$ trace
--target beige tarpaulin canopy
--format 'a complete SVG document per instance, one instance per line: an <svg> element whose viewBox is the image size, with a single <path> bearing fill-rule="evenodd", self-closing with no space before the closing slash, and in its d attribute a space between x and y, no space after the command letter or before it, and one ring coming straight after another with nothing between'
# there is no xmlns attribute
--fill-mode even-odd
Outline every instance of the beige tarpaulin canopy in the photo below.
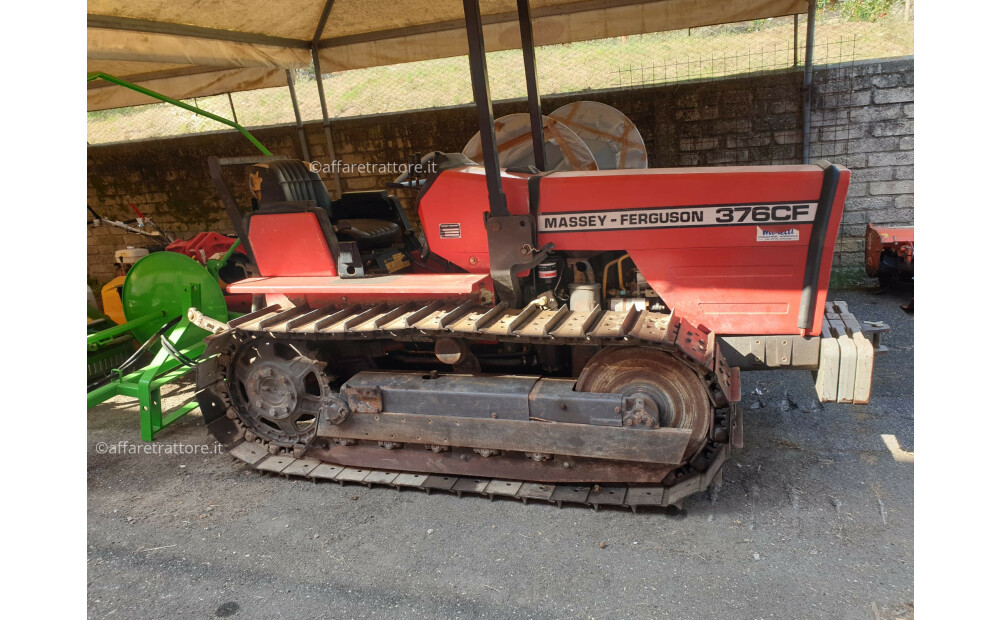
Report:
<svg viewBox="0 0 1000 620"><path fill-rule="evenodd" d="M311 67L315 48L323 73L467 54L468 47L461 0L287 0L88 0L87 50L89 71L103 71L179 99L285 85L286 69ZM678 29L803 13L808 10L809 0L531 0L535 45L545 45ZM520 40L515 0L481 0L486 50L493 51L519 48ZM98 81L88 85L88 111L151 103L155 101L135 92ZM328 9L325 27L318 29Z"/></svg>

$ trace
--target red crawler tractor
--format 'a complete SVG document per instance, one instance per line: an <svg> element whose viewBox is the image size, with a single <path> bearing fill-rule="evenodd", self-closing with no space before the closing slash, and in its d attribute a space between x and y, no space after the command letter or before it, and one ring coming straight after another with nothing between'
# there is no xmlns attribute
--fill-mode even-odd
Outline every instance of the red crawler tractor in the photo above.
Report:
<svg viewBox="0 0 1000 620"><path fill-rule="evenodd" d="M477 2L465 2L473 81L484 153L483 166L457 154L432 153L421 160L428 175L403 175L393 186L418 189L419 236L396 198L386 192L347 193L333 201L319 177L302 162L272 158L211 159L212 177L260 276L230 285L229 292L255 295L255 311L225 325L191 310L190 320L213 333L199 371L199 403L211 432L233 455L261 470L317 478L594 505L669 506L715 482L730 449L742 445L739 369L795 368L815 371L819 401L867 403L877 334L867 334L843 304L826 300L835 240L851 172L834 164L789 166L545 172L540 123L534 126L536 167L499 169ZM248 164L256 207L245 219L221 177L221 165Z"/></svg>

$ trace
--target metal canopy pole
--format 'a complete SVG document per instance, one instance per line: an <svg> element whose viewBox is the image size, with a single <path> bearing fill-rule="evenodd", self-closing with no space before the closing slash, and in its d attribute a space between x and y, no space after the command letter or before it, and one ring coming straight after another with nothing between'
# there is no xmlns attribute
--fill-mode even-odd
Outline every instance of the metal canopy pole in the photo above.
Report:
<svg viewBox="0 0 1000 620"><path fill-rule="evenodd" d="M297 99L294 83L294 79L291 70L286 69L286 78L296 122L302 150L303 159L308 162L311 159L309 154L308 145Z"/></svg>
<svg viewBox="0 0 1000 620"><path fill-rule="evenodd" d="M815 33L815 22L816 0L810 0L808 14L804 72L803 81L803 136L802 140L803 146L803 163L808 164L810 160L811 122L812 89L813 75L813 56Z"/></svg>
<svg viewBox="0 0 1000 620"><path fill-rule="evenodd" d="M333 144L332 133L322 78L322 72L318 54L319 41L328 20L334 0L326 0L322 14L310 45L314 69L316 77L325 133L330 161L330 166L332 168L338 199L343 195L338 166L334 165L335 155Z"/></svg>
<svg viewBox="0 0 1000 620"><path fill-rule="evenodd" d="M474 99L476 103L491 217L510 215L507 205L506 197L502 191L500 170L486 60L482 20L480 11L479 0L463 0L465 20L469 50L469 60Z"/></svg>
<svg viewBox="0 0 1000 620"><path fill-rule="evenodd" d="M226 92L233 117L234 122L238 122L238 120L233 100L230 92Z"/></svg>
<svg viewBox="0 0 1000 620"><path fill-rule="evenodd" d="M520 34L526 81L529 112L535 167L541 171L546 171L541 105L537 82L537 72L529 0L517 0Z"/></svg>
<svg viewBox="0 0 1000 620"><path fill-rule="evenodd" d="M793 66L798 66L798 46L799 24L799 15L795 13L794 18L794 23L793 46Z"/></svg>

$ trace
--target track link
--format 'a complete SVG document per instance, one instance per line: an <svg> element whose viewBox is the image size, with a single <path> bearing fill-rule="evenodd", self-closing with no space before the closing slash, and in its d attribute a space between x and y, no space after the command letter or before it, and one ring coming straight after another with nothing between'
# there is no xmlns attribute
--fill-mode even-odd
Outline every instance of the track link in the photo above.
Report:
<svg viewBox="0 0 1000 620"><path fill-rule="evenodd" d="M375 486L389 487L397 489L418 489L429 493L433 491L450 492L460 497L464 495L488 497L492 500L497 497L520 499L526 504L531 500L556 504L560 508L565 504L589 505L596 510L603 506L631 508L636 513L640 507L659 508L682 508L684 498L713 486L721 486L721 467L728 457L730 445L721 446L711 465L703 472L696 473L671 486L655 485L587 484L550 484L522 481L453 475L433 475L340 466L310 458L296 458L291 455L272 455L258 443L244 441L229 449L230 454L259 472L320 481L324 480L338 482L342 486L348 483L365 486L370 489Z"/></svg>

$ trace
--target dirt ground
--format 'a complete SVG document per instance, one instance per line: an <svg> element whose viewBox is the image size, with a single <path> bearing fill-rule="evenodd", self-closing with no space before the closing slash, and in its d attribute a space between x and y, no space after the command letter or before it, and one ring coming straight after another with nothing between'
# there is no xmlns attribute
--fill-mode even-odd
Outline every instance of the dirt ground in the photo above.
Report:
<svg viewBox="0 0 1000 620"><path fill-rule="evenodd" d="M860 320L885 320L893 330L884 340L891 350L876 360L872 402L866 406L825 405L821 411L809 411L814 387L808 372L744 372L745 446L723 467L724 485L714 502L705 494L687 499L682 515L573 507L480 498L299 481L254 472L216 449L196 411L161 434L151 448L141 443L135 401L114 400L88 412L88 616L92 618L401 618L892 618L913 616L913 319L899 309L903 296L862 291L837 291L831 299L845 299ZM192 393L187 385L166 399L168 406Z"/></svg>

